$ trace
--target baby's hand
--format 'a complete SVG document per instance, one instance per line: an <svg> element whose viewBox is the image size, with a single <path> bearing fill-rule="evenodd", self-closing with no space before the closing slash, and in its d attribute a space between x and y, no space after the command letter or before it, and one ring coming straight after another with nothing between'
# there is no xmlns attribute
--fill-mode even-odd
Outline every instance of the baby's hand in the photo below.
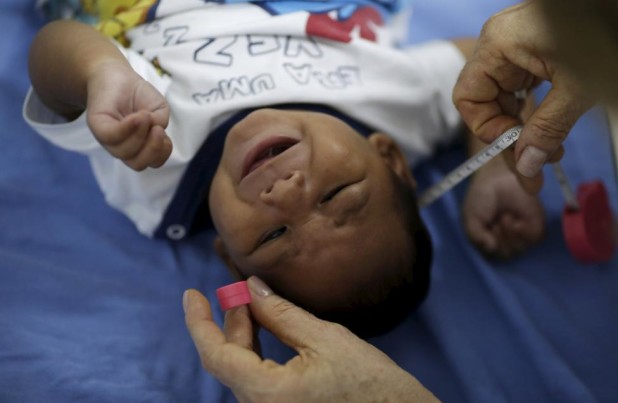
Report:
<svg viewBox="0 0 618 403"><path fill-rule="evenodd" d="M127 65L114 62L109 62L98 67L88 79L87 118L89 127L100 144L113 156L121 160L128 166L137 171L141 171L147 167L159 167L171 156L172 144L165 131L169 118L169 107L164 97L150 84L144 80Z"/></svg>
<svg viewBox="0 0 618 403"><path fill-rule="evenodd" d="M493 257L510 258L521 253L526 249L540 240L544 233L544 213L540 202L537 197L529 194L523 189L515 175L508 168L501 158L482 168L472 179L463 206L464 225L469 238L481 251Z"/></svg>

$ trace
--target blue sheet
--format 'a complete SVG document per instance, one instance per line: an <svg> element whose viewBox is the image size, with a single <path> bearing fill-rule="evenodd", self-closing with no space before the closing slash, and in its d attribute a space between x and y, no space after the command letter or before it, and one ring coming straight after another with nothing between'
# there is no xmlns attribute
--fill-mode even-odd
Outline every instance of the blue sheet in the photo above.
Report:
<svg viewBox="0 0 618 403"><path fill-rule="evenodd" d="M178 244L149 240L139 235L128 220L105 204L85 158L56 149L32 132L21 119L21 105L27 86L27 46L42 22L33 11L33 1L3 0L0 4L0 24L6 33L0 40L0 346L0 402L234 402L232 394L202 369L184 326L181 304L182 290L191 287L200 288L212 299L215 289L231 280L211 249L212 233ZM370 340L446 402L618 402L618 258L599 265L580 265L569 256L559 227L563 202L551 172L541 196L547 211L547 236L544 242L519 259L508 262L487 261L470 246L461 227L459 208L465 187L460 187L423 212L435 240L436 254L431 294L421 310L388 335ZM417 0L409 41L477 34L485 18L513 1ZM568 140L564 167L573 183L599 178L606 182L615 212L618 199L605 123L599 112L590 113L579 123ZM464 159L460 148L452 148L415 171L422 187L434 182ZM280 361L291 354L268 335L263 335L265 355Z"/></svg>

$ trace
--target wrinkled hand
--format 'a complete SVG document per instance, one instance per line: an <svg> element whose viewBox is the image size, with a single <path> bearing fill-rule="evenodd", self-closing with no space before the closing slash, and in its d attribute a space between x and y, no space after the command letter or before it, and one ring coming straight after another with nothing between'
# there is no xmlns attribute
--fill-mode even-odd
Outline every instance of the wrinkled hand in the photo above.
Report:
<svg viewBox="0 0 618 403"><path fill-rule="evenodd" d="M518 101L516 92L535 88L541 81L546 80L552 82L552 88L527 122L515 147L516 170L526 190L532 193L538 192L542 185L541 168L545 162L558 160L561 155L561 145L574 124L585 111L591 107L593 102L577 81L554 58L552 39L536 1L527 1L506 9L489 19L484 26L474 53L462 71L453 93L453 101L471 131L485 142L489 143L505 131L521 123L513 107Z"/></svg>
<svg viewBox="0 0 618 403"><path fill-rule="evenodd" d="M523 189L515 175L500 157L483 167L472 179L463 206L464 227L469 238L480 250L491 257L510 258L522 253L528 248L542 239L544 232L544 214L542 206L537 196L531 195Z"/></svg>
<svg viewBox="0 0 618 403"><path fill-rule="evenodd" d="M250 308L243 306L227 311L223 332L213 320L209 303L197 290L187 290L183 300L187 325L205 369L230 388L240 402L376 402L433 402L437 399L413 377L399 367L383 353L354 335L344 327L321 320L272 293L260 280L252 276L248 281L253 299ZM257 346L254 340L255 329L252 318L287 345L295 349L298 354L283 365L261 357L256 352Z"/></svg>
<svg viewBox="0 0 618 403"><path fill-rule="evenodd" d="M156 168L162 165L170 156L172 149L171 141L165 132L169 118L169 107L164 97L150 84L144 80L127 65L122 63L109 62L98 67L88 79L87 90L87 119L89 127L101 145L113 156L121 160L128 166L137 171L150 167Z"/></svg>

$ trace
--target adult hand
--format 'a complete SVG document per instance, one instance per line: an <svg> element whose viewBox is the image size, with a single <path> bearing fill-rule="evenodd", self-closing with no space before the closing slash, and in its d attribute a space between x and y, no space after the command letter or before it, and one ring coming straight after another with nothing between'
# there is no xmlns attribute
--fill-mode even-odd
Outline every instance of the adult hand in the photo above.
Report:
<svg viewBox="0 0 618 403"><path fill-rule="evenodd" d="M382 352L362 340L340 325L323 321L276 295L259 279L251 277L248 281L253 300L249 307L243 306L227 311L223 331L213 321L209 302L197 291L188 289L183 298L187 325L202 361L203 366L220 381L229 387L240 402L372 402L376 401L393 402L433 402L438 400L413 377L398 366ZM256 351L257 346L254 340L255 330L254 320L299 354L284 364L261 358Z"/></svg>
<svg viewBox="0 0 618 403"><path fill-rule="evenodd" d="M526 1L496 14L485 23L473 55L464 68L454 89L453 100L464 120L473 133L484 141L489 142L508 129L522 123L518 116L522 102L516 94L535 88L543 79L552 82L552 88L527 122L515 147L516 170L523 185L531 193L537 193L542 184L541 168L545 162L558 160L562 155L561 145L572 127L581 115L592 106L592 101L579 84L563 66L555 60L551 35L548 31L540 9L536 1Z"/></svg>

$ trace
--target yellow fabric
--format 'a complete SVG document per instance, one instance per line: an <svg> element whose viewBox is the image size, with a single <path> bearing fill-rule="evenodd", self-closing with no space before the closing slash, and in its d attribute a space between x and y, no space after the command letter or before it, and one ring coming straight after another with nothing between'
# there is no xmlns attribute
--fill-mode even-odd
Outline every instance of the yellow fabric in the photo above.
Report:
<svg viewBox="0 0 618 403"><path fill-rule="evenodd" d="M99 31L105 35L116 40L124 45L128 45L128 41L126 37L126 32L135 27L146 22L148 14L157 4L158 0L82 0L82 6L85 13L92 15L97 16L99 21L96 26Z"/></svg>

